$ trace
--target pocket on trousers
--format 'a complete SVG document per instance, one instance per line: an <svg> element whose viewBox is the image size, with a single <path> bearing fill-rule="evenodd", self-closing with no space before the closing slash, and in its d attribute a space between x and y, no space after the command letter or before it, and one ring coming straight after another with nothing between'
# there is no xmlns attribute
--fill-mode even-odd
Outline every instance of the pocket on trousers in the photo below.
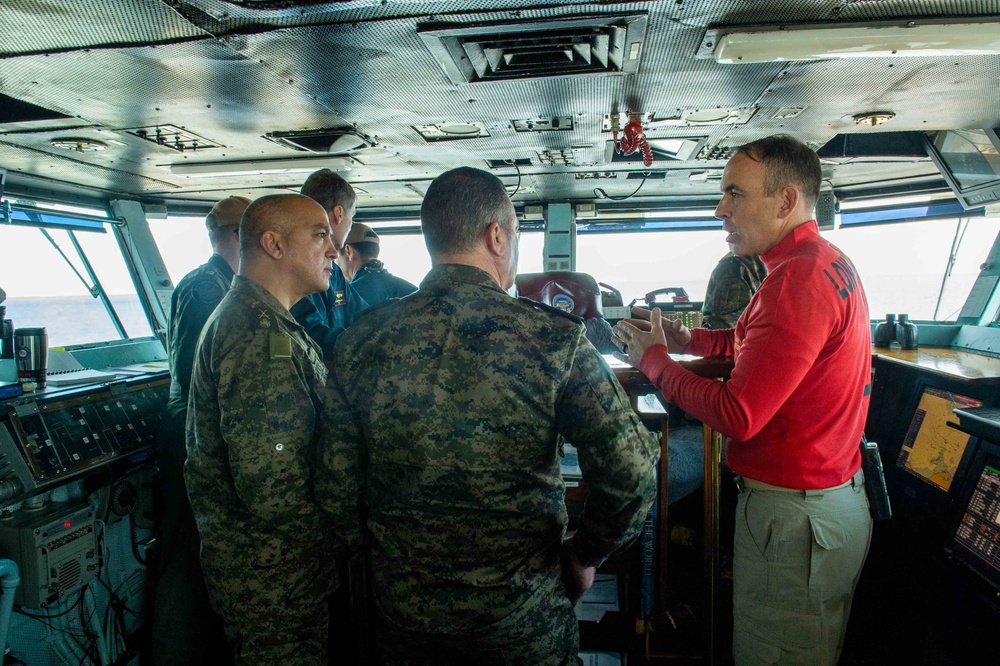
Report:
<svg viewBox="0 0 1000 666"><path fill-rule="evenodd" d="M774 513L769 502L761 502L762 498L757 496L756 490L747 490L744 497L741 517L749 540L755 548L757 555L761 561L770 561L773 557L773 552L769 552L773 533L773 525Z"/></svg>
<svg viewBox="0 0 1000 666"><path fill-rule="evenodd" d="M825 550L835 550L843 547L849 542L849 536L843 522L843 517L839 514L831 515L815 515L809 517L810 524L814 541Z"/></svg>

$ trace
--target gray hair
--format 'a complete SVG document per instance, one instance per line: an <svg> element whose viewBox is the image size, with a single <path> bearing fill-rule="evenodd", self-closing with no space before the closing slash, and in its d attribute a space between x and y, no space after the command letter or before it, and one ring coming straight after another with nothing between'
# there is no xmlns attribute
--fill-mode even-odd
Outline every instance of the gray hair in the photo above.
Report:
<svg viewBox="0 0 1000 666"><path fill-rule="evenodd" d="M788 185L798 185L806 199L807 208L811 210L818 198L822 174L819 159L815 152L800 141L788 135L774 135L746 144L737 149L737 153L742 153L754 161L763 163L765 168L764 185L766 195L770 196Z"/></svg>
<svg viewBox="0 0 1000 666"><path fill-rule="evenodd" d="M431 256L459 253L473 249L481 240L487 228L493 221L505 225L511 201L501 181L493 174L470 167L460 167L443 173L433 181L428 189L421 206L421 226L426 246Z"/></svg>

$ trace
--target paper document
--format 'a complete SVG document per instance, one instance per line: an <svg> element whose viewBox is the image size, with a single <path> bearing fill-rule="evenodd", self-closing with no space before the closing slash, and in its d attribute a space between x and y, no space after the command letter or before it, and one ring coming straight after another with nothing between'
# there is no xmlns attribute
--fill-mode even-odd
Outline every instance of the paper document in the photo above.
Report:
<svg viewBox="0 0 1000 666"><path fill-rule="evenodd" d="M572 479L578 478L582 478L582 470L579 465L578 453L574 446L568 443L563 443L563 454L560 460L560 471L564 479L568 477Z"/></svg>
<svg viewBox="0 0 1000 666"><path fill-rule="evenodd" d="M69 351L50 350L48 366L46 373L47 384L53 386L64 386L112 381L117 378L117 374L84 368Z"/></svg>
<svg viewBox="0 0 1000 666"><path fill-rule="evenodd" d="M612 652L580 652L579 656L585 666L622 666L623 662L621 654Z"/></svg>

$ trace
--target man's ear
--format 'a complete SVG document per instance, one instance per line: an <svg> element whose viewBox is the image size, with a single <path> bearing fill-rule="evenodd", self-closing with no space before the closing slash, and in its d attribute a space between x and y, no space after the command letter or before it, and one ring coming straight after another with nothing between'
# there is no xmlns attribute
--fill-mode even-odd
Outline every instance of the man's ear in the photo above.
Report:
<svg viewBox="0 0 1000 666"><path fill-rule="evenodd" d="M507 242L504 233L503 227L497 222L491 222L484 233L484 241L487 248L490 253L497 256L502 256Z"/></svg>
<svg viewBox="0 0 1000 666"><path fill-rule="evenodd" d="M265 254L276 260L281 259L284 253L283 240L277 232L273 230L267 230L261 235L259 243Z"/></svg>
<svg viewBox="0 0 1000 666"><path fill-rule="evenodd" d="M781 192L780 203L780 208L778 212L778 216L783 219L788 217L795 213L797 208L803 201L803 197L801 191L796 187L790 185L783 188ZM810 211L806 211L807 215Z"/></svg>
<svg viewBox="0 0 1000 666"><path fill-rule="evenodd" d="M346 211L342 205L337 205L330 211L330 222L333 227L339 226L344 218Z"/></svg>

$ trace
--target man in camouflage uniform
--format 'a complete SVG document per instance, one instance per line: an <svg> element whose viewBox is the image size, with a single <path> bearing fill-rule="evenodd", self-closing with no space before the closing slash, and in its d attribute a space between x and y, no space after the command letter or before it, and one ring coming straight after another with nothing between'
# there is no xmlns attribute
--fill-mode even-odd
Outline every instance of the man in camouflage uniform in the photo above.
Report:
<svg viewBox="0 0 1000 666"><path fill-rule="evenodd" d="M334 554L353 537L336 526L356 524L356 504L347 495L342 503L327 492L326 509L348 517L338 521L314 502L311 485L317 422L322 410L322 388L327 377L320 350L289 313L290 306L309 293L326 289L336 252L325 213L316 202L297 194L262 196L244 214L240 232L240 267L232 287L204 328L193 370L189 408L185 478L202 542L202 565L213 607L222 615L237 664L325 664L328 623L327 596L336 584Z"/></svg>
<svg viewBox="0 0 1000 666"><path fill-rule="evenodd" d="M767 274L767 269L758 255L738 256L728 253L718 263L710 277L702 310L703 324L706 328L717 329L735 328L736 323Z"/></svg>
<svg viewBox="0 0 1000 666"><path fill-rule="evenodd" d="M217 202L205 218L213 253L206 263L187 274L177 285L172 295L168 339L171 376L170 395L158 442L161 481L160 540L151 635L153 659L158 666L201 664L211 644L223 644L221 624L211 611L199 561L199 538L183 481L183 468L185 457L185 424L192 365L200 332L211 314L227 292L239 262L239 223L250 201L244 197L230 197Z"/></svg>
<svg viewBox="0 0 1000 666"><path fill-rule="evenodd" d="M534 302L514 299L504 292L514 283L518 254L518 223L511 202L498 178L477 169L461 168L444 173L430 185L421 209L422 230L434 266L416 293L369 309L340 337L333 360L325 410L339 418L324 419L316 487L319 503L336 502L351 477L343 446L351 445L366 464L364 488L382 657L387 664L565 665L575 663L579 636L572 605L593 582L594 567L637 535L654 499L658 440L641 425L613 374L587 340L580 319ZM559 461L559 434L576 445L591 492L574 537L564 542L567 518Z"/></svg>

